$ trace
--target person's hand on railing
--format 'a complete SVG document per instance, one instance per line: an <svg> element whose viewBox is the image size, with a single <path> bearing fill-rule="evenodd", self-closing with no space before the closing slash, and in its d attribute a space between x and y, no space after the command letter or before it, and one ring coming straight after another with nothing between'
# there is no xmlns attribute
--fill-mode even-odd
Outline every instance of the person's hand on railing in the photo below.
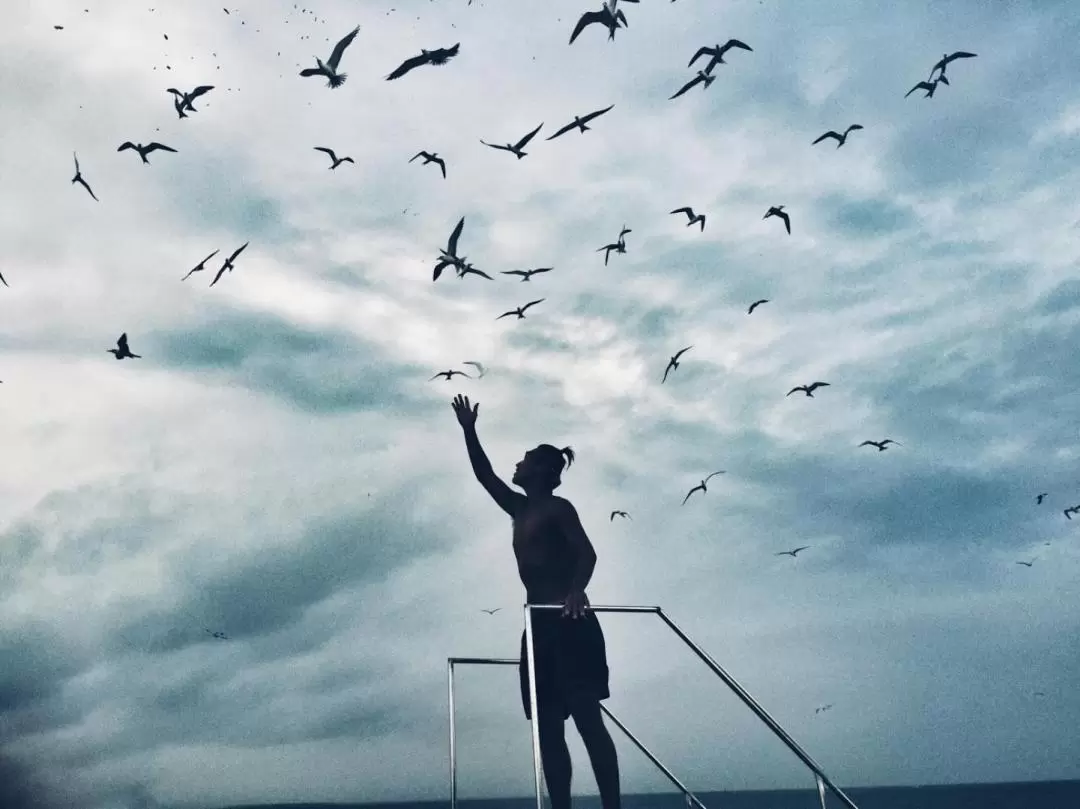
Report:
<svg viewBox="0 0 1080 809"><path fill-rule="evenodd" d="M564 618L569 615L572 618L584 617L586 613L586 609L589 605L588 598L583 590L572 590L568 595L564 602L564 606L561 614Z"/></svg>

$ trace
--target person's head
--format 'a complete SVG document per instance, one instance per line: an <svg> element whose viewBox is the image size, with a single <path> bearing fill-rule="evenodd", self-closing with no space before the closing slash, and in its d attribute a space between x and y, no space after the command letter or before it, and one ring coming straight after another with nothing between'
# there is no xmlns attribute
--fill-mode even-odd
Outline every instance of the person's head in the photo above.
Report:
<svg viewBox="0 0 1080 809"><path fill-rule="evenodd" d="M564 468L570 465L574 459L574 452L569 446L559 449L549 444L542 444L526 452L522 460L517 464L512 481L527 491L552 491L561 484L561 474Z"/></svg>

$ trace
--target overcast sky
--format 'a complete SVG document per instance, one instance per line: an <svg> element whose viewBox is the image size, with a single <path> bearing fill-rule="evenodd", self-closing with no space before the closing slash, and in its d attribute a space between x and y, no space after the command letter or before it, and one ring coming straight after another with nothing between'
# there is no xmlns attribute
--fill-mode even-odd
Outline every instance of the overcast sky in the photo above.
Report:
<svg viewBox="0 0 1080 809"><path fill-rule="evenodd" d="M0 761L12 806L20 789L93 808L448 798L446 657L517 657L524 596L510 548L511 524L473 479L450 401L460 391L480 403L478 435L505 480L524 451L544 441L578 451L558 493L574 502L600 558L588 593L594 604L657 604L749 689L841 786L1080 777L1080 521L1062 513L1078 503L1080 310L1079 9L1067 2L865 4L854 0L651 0L621 5L630 24L611 43L599 25L566 44L584 0L327 0L311 11L290 2L180 3L21 0L8 9L0 38L0 274L0 443ZM654 616L605 615L613 710L694 790L811 786L809 773ZM460 796L529 795L531 743L511 666L459 670ZM732 37L754 48L729 52L710 87L667 100L695 71L686 64L697 49ZM358 24L340 89L298 75ZM462 215L461 254L495 278L430 276L436 256ZM669 789L652 766L615 731L626 792ZM450 63L383 80L407 56L461 43ZM904 94L954 49L979 54L953 63L933 98ZM569 725L577 792L596 793L584 748ZM575 116L615 104L587 133L544 139ZM166 89L214 85L181 121ZM480 144L513 142L543 121L523 160ZM428 379L469 359L486 366L483 379ZM423 148L446 158L448 176L409 158ZM233 271L208 287L223 258L249 240ZM683 205L708 216L703 233L669 211ZM169 144L142 163L122 141ZM815 137L858 122L843 148ZM99 202L73 183L73 150ZM630 227L624 256L596 252ZM138 360L107 355L124 331ZM554 267L524 284L504 270ZM540 297L524 320L495 316ZM334 171L319 145L353 157ZM818 380L830 383L810 398L789 389ZM707 488L680 505L689 488L719 469ZM859 443L889 437L900 443L883 452ZM668 357L692 344L663 385ZM793 232L765 211L784 204ZM180 279L214 249L206 271Z"/></svg>

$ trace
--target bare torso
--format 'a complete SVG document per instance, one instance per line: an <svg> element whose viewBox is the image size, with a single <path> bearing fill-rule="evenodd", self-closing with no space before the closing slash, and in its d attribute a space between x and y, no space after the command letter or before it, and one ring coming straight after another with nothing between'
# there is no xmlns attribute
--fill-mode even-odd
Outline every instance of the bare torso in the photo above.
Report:
<svg viewBox="0 0 1080 809"><path fill-rule="evenodd" d="M513 546L518 565L519 575L526 590L528 600L533 603L561 603L568 595L576 561L568 546L562 531L551 514L552 499L535 502L522 498L513 521Z"/></svg>

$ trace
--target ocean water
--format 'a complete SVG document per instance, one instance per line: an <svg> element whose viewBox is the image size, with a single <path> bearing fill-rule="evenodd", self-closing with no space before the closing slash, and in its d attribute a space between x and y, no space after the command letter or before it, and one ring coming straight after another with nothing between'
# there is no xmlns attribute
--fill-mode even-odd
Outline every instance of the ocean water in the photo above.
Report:
<svg viewBox="0 0 1080 809"><path fill-rule="evenodd" d="M853 787L849 789L839 785L860 809L1080 809L1080 780L902 787ZM814 809L821 806L815 789L803 790L718 792L696 793L706 809ZM335 803L247 804L218 808L226 809L449 809L450 801L351 804ZM680 793L624 794L623 809L684 809L686 802ZM458 799L458 809L535 809L535 797L499 799ZM573 797L573 809L601 809L598 796L585 795ZM827 793L826 808L843 807L841 800Z"/></svg>

